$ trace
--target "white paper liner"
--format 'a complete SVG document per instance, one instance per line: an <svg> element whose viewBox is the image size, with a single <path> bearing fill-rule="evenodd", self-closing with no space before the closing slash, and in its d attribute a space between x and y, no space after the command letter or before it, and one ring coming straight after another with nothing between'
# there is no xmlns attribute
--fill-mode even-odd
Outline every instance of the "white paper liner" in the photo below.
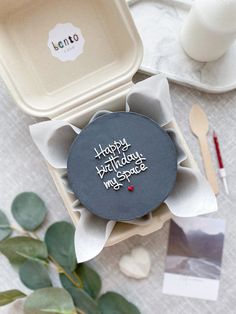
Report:
<svg viewBox="0 0 236 314"><path fill-rule="evenodd" d="M184 167L183 163L187 157L176 134L175 130L167 130L176 146L178 167L177 178L175 186L172 192L165 201L169 209L175 216L186 217L190 217L209 213L217 210L217 204L215 196L207 180L197 171L190 168ZM166 129L167 125L174 119L168 84L166 78L162 75L157 75L136 84L130 91L127 97L126 106L126 111L133 111L147 116L154 120L161 126ZM66 169L68 153L71 144L76 136L80 133L80 129L65 121L55 120L38 123L30 126L31 135L35 143L42 154L49 164L56 169ZM84 262L93 258L101 252L115 225L115 221L108 221L92 214L80 204L78 199L73 204L74 211L80 212L80 219L76 227L75 240L75 246L78 263ZM141 225L146 225L152 221L152 213L144 217L130 221L124 222ZM66 172L62 178L68 193L74 193L69 187ZM89 122L101 115L110 112L104 110L98 112L91 118Z"/></svg>

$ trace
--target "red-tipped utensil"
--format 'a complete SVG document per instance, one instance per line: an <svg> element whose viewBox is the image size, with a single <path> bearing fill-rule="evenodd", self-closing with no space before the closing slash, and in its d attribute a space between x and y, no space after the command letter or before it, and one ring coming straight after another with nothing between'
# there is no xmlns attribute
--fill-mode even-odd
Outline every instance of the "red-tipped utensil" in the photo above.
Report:
<svg viewBox="0 0 236 314"><path fill-rule="evenodd" d="M219 169L219 174L221 178L222 179L226 194L229 194L229 191L227 182L226 177L226 173L223 162L222 158L219 144L218 139L218 138L215 131L213 131L213 139L217 156Z"/></svg>

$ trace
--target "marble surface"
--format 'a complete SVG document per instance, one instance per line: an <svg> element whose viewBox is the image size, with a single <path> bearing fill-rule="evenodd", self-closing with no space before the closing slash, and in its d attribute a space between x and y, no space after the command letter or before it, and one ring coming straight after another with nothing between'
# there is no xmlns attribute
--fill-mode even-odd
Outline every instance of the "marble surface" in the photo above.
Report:
<svg viewBox="0 0 236 314"><path fill-rule="evenodd" d="M184 52L179 41L179 35L182 24L191 7L192 0L132 0L129 2L131 12L143 42L144 48L144 58L141 67L142 70L149 73L156 73L161 72L167 75L167 77L174 81L195 87L199 89L211 92L224 92L236 88L236 65L235 61L236 53L236 42L226 54L217 61L206 63L197 62L187 56Z"/></svg>
<svg viewBox="0 0 236 314"><path fill-rule="evenodd" d="M235 243L236 235L235 205L236 201L236 164L235 160L236 152L236 91L220 95L207 94L185 87L171 83L170 90L176 118L195 158L201 170L203 170L199 147L196 139L190 132L188 120L189 112L193 103L200 103L208 115L211 127L214 127L219 136L226 168L231 192L230 196L225 195L222 184L219 180L220 192L218 197L219 211L209 216L226 219L226 232L221 282L220 287L219 300L215 302L172 296L162 295L162 285L165 259L169 226L167 222L163 229L146 237L137 236L112 247L104 249L102 253L90 263L101 275L103 279L103 291L112 290L119 292L135 303L140 309L142 314L153 314L157 313L166 314L235 314L236 275L235 271L236 249ZM17 107L1 81L0 86L0 145L1 149L0 178L0 206L11 218L10 209L11 203L16 194L25 191L34 191L44 198L49 211L45 227L40 233L42 237L43 232L50 223L63 219L70 221L67 212L49 174L46 166L41 156L31 140L27 126L33 123L37 120L25 114ZM122 255L130 252L132 248L139 245L143 246L149 251L151 258L151 271L149 277L139 281L125 277L120 271L118 263ZM5 257L0 255L0 291L16 288L29 293L20 281L18 276L9 264ZM0 314L22 314L21 301L13 305L0 308ZM212 140L209 138L214 164L216 166ZM53 282L58 286L58 281L56 275L52 273Z"/></svg>

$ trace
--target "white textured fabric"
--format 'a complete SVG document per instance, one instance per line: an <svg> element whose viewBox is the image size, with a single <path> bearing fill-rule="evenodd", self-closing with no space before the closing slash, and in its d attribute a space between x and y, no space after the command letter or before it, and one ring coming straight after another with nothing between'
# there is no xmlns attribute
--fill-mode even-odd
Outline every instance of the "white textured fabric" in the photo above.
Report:
<svg viewBox="0 0 236 314"><path fill-rule="evenodd" d="M171 84L170 89L176 119L202 172L203 170L199 147L196 139L191 133L189 128L188 117L191 105L195 103L200 103L209 116L210 123L218 134L226 167L231 195L226 197L221 181L219 181L221 191L218 197L219 209L217 213L210 215L216 217L225 218L227 222L222 274L219 297L218 302L212 302L166 295L162 294L162 282L168 234L168 222L162 230L145 237L134 237L115 246L107 248L95 259L91 263L101 275L103 279L103 291L114 290L124 295L138 306L143 314L196 314L234 314L236 306L236 274L235 270L236 252L236 156L236 91L220 95L205 94L185 87ZM10 205L15 195L20 192L32 190L38 193L45 201L49 210L46 225L61 219L69 220L68 215L40 154L30 138L28 126L38 121L24 114L14 103L4 86L0 83L0 145L1 149L0 178L0 208L5 210L10 216ZM151 272L148 278L140 281L129 279L119 272L118 262L121 256L129 251L134 247L142 244L150 253L152 265ZM15 288L28 292L20 282L18 276L4 257L0 255L0 291ZM0 309L0 313L21 314L20 310L12 309L7 312L8 306ZM215 167L216 161L212 141L209 137Z"/></svg>

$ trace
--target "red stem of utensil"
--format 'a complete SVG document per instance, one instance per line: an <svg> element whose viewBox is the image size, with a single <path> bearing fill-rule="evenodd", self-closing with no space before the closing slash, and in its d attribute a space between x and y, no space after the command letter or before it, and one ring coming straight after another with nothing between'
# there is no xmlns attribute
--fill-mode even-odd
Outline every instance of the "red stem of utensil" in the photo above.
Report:
<svg viewBox="0 0 236 314"><path fill-rule="evenodd" d="M224 168L223 161L221 155L219 144L217 136L214 130L213 134L213 138L215 146L217 157L220 170L222 168Z"/></svg>

